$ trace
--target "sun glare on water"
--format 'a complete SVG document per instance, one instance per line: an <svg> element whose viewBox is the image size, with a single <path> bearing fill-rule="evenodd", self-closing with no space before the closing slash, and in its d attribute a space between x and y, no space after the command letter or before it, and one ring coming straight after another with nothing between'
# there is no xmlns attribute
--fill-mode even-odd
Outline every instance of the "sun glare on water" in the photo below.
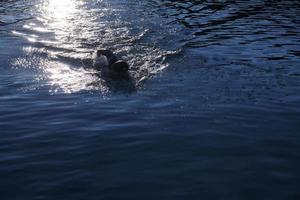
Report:
<svg viewBox="0 0 300 200"><path fill-rule="evenodd" d="M51 89L51 93L59 92L66 93L73 93L85 90L99 90L105 93L112 90L114 86L109 84L103 77L91 69L91 54L94 50L95 46L113 47L121 52L129 52L133 45L142 38L147 31L141 29L137 36L131 35L128 28L129 24L123 23L123 19L114 19L115 10L105 6L94 9L90 9L90 5L88 1L78 0L41 0L39 4L32 11L36 17L22 26L23 30L14 30L13 34L26 38L29 42L23 51L24 55L17 59L15 63L16 67L27 66L27 68L37 69L38 85L42 87L45 85ZM138 83L153 75L158 73L164 69L167 65L162 65L164 54L161 50L150 47L139 54L128 53L126 58L132 67L132 78ZM112 19L106 19L106 15L112 15Z"/></svg>
<svg viewBox="0 0 300 200"><path fill-rule="evenodd" d="M40 10L40 15L41 19L44 19L44 24L47 29L55 34L55 40L59 42L59 49L66 49L66 51L59 50L58 52L47 51L49 55L52 56L63 54L67 52L75 52L77 46L76 42L72 42L76 37L78 26L78 22L84 20L80 18L81 8L82 1L78 0L47 0L41 5ZM68 64L64 64L58 60L53 60L41 66L44 74L48 80L48 84L57 89L66 93L70 93L82 90L87 89L89 83L94 81L95 78L88 74L81 68L71 66ZM56 89L52 90L56 92Z"/></svg>
<svg viewBox="0 0 300 200"><path fill-rule="evenodd" d="M29 30L26 32L21 30L19 31L12 31L13 34L25 38L30 42L28 47L23 48L24 55L16 59L13 63L11 64L17 68L21 67L26 68L38 69L39 73L36 78L42 87L45 84L50 87L49 92L52 93L60 92L67 93L71 93L78 92L82 90L90 90L96 87L101 90L106 91L106 88L101 86L98 78L84 68L80 62L80 59L86 58L87 53L82 51L77 40L80 38L82 33L77 30L81 29L80 24L85 24L86 19L79 14L83 14L82 1L78 0L46 0L41 2L42 3L36 6L37 20L23 25L24 29Z"/></svg>
<svg viewBox="0 0 300 200"><path fill-rule="evenodd" d="M49 0L44 4L44 8L48 16L48 17L52 18L56 20L65 20L69 17L76 12L76 1L72 0Z"/></svg>

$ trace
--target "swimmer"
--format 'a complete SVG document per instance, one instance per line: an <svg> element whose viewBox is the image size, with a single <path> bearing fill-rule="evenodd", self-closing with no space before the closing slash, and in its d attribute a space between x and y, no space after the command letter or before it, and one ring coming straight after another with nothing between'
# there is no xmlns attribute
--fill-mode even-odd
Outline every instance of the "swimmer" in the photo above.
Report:
<svg viewBox="0 0 300 200"><path fill-rule="evenodd" d="M103 70L112 72L117 73L124 74L122 73L127 73L129 69L129 66L127 62L117 58L113 52L109 50L105 50L99 49L101 50L97 50L94 56L93 66L98 70Z"/></svg>

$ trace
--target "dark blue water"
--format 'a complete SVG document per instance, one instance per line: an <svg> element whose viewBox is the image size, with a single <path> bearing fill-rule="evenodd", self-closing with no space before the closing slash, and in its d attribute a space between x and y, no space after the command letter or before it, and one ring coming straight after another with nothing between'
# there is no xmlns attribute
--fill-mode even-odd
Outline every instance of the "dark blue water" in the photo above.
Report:
<svg viewBox="0 0 300 200"><path fill-rule="evenodd" d="M242 200L249 199L280 200L284 199L295 200L300 198L299 184L300 179L300 5L298 1L273 1L269 0L245 1L234 0L180 1L155 0L149 1L125 0L0 0L0 200L67 199L215 199ZM130 63L130 80L119 80L102 76L91 68L91 55L98 48L110 48Z"/></svg>

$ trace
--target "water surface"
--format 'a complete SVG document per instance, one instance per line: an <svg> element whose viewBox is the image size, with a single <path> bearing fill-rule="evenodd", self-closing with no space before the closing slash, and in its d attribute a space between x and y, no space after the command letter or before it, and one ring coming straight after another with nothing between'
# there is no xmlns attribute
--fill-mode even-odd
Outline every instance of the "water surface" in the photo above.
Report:
<svg viewBox="0 0 300 200"><path fill-rule="evenodd" d="M0 2L0 190L0 199L201 199L299 199L300 195L298 188L300 173L299 123L300 119L300 53L299 49L300 41L300 4L296 1L228 1L183 1L153 0L149 1L127 0L9 0ZM130 63L130 79L121 80L103 76L91 68L91 55L98 48L109 48Z"/></svg>

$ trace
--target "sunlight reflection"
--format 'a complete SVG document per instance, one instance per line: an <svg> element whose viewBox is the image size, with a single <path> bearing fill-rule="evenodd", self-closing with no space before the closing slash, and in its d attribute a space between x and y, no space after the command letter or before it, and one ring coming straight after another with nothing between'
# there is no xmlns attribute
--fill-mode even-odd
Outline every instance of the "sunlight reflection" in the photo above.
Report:
<svg viewBox="0 0 300 200"><path fill-rule="evenodd" d="M13 62L13 66L18 68L23 67L30 69L37 70L38 83L42 86L50 87L50 93L57 92L69 93L78 92L82 90L96 90L102 93L106 93L115 89L114 82L109 80L98 72L92 72L92 54L97 46L101 46L101 48L110 48L117 54L123 55L123 59L127 60L131 67L130 75L133 80L134 84L139 85L145 80L162 71L169 65L164 63L166 55L177 54L177 51L163 51L152 46L144 45L134 48L144 37L149 31L143 27L139 30L131 31L131 23L121 18L123 10L127 12L127 8L119 10L115 9L109 5L97 6L93 10L90 2L83 0L39 0L40 4L36 5L33 11L35 18L22 26L23 30L15 30L12 34L27 38L29 48L23 50L25 54Z"/></svg>
<svg viewBox="0 0 300 200"><path fill-rule="evenodd" d="M93 76L93 74L88 72L84 69L82 68L78 68L76 69L69 66L65 64L61 63L52 62L48 62L45 66L43 66L44 70L47 75L48 83L52 88L49 92L52 93L62 92L65 93L71 93L78 92L84 90L91 90L96 89L102 91L104 94L107 89L106 87L100 84L96 85L92 84L100 81L97 77Z"/></svg>
<svg viewBox="0 0 300 200"><path fill-rule="evenodd" d="M84 1L76 0L48 0L43 3L40 8L40 16L39 18L46 26L48 30L53 31L58 38L57 39L61 40L62 38L67 39L66 36L76 34L81 23L83 23L84 18L82 17L83 11L81 7Z"/></svg>
<svg viewBox="0 0 300 200"><path fill-rule="evenodd" d="M45 79L51 87L51 93L60 91L66 93L71 93L83 90L90 90L94 87L90 84L98 81L98 79L81 67L68 65L58 61L57 58L66 54L75 54L78 45L76 40L78 32L80 28L80 22L84 23L84 18L81 17L82 12L81 6L83 1L77 0L47 0L40 7L41 14L39 19L44 19L41 20L48 30L55 34L55 41L60 43L58 47L46 52L50 58L55 58L55 60L49 60L42 64L43 75ZM75 57L80 57L81 53L77 52ZM101 88L100 84L100 90L105 90L105 88ZM66 56L67 59L70 56Z"/></svg>
<svg viewBox="0 0 300 200"><path fill-rule="evenodd" d="M69 17L76 12L76 1L72 0L49 0L48 2L44 4L44 9L49 12L47 12L48 16L57 20L64 20Z"/></svg>
<svg viewBox="0 0 300 200"><path fill-rule="evenodd" d="M31 47L24 47L23 51L25 55L16 59L11 62L12 66L16 69L25 68L33 70L38 70L40 73L34 78L39 84L39 88L44 86L49 87L49 93L72 93L87 90L95 90L99 91L103 94L107 94L109 90L104 80L95 75L95 72L91 70L89 71L81 67L76 67L69 64L64 63L54 60L50 59L46 51L42 49Z"/></svg>

